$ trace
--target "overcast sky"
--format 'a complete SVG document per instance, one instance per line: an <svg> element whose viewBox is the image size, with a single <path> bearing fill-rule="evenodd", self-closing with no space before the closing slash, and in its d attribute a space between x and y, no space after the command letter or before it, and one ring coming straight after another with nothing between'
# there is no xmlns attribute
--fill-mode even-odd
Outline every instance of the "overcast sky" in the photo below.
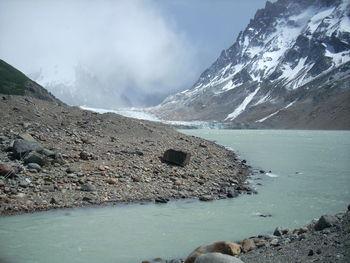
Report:
<svg viewBox="0 0 350 263"><path fill-rule="evenodd" d="M0 58L14 66L44 86L65 102L72 104L106 108L114 108L130 106L148 106L157 104L167 95L190 88L202 72L214 62L222 50L227 48L233 44L239 32L244 29L257 10L264 7L266 0L100 0L0 0Z"/></svg>

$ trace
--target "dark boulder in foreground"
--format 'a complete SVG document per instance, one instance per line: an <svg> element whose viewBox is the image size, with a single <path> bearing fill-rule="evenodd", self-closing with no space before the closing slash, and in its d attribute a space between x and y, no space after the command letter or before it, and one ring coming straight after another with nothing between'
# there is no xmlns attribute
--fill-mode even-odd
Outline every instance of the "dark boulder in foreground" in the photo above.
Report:
<svg viewBox="0 0 350 263"><path fill-rule="evenodd" d="M189 162L190 160L191 154L187 152L175 150L173 149L169 149L163 153L163 160L166 162L182 166L182 167L186 166Z"/></svg>

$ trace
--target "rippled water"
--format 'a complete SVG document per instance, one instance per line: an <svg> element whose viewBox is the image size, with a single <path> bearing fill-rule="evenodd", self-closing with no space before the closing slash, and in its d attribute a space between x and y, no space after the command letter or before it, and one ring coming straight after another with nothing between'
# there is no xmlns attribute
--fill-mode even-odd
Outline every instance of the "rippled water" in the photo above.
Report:
<svg viewBox="0 0 350 263"><path fill-rule="evenodd" d="M262 183L257 188L260 194L251 196L245 195L238 198L204 203L190 200L171 202L165 205L139 204L110 207L72 209L44 212L12 217L0 218L0 258L11 259L11 262L110 262L133 263L156 257L173 258L185 256L200 244L222 240L236 240L256 234L271 232L276 226L295 227L308 223L311 219L325 213L334 213L345 208L350 202L350 131L292 131L230 130L185 130L187 134L204 137L234 149L240 157L256 168L273 171L268 175L253 176L253 184ZM260 213L273 215L264 219L255 215Z"/></svg>

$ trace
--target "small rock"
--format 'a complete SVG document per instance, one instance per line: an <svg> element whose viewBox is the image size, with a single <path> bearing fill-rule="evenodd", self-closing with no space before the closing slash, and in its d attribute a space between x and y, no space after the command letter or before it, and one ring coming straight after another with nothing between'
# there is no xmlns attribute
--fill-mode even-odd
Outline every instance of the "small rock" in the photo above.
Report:
<svg viewBox="0 0 350 263"><path fill-rule="evenodd" d="M311 248L308 253L308 256L313 256L314 254L313 250Z"/></svg>
<svg viewBox="0 0 350 263"><path fill-rule="evenodd" d="M41 166L39 164L35 163L28 163L27 166L29 170L33 170L33 169L37 171L38 172L42 171L41 170Z"/></svg>
<svg viewBox="0 0 350 263"><path fill-rule="evenodd" d="M15 175L15 169L9 164L4 163L0 164L0 176L10 177L11 176Z"/></svg>
<svg viewBox="0 0 350 263"><path fill-rule="evenodd" d="M270 242L270 245L273 246L279 246L279 241L276 237L274 240L273 238Z"/></svg>
<svg viewBox="0 0 350 263"><path fill-rule="evenodd" d="M80 152L79 157L80 155L80 159L85 160L89 160L90 155L86 152L85 151L81 151L83 152Z"/></svg>
<svg viewBox="0 0 350 263"><path fill-rule="evenodd" d="M22 179L20 180L18 185L21 187L25 188L29 186L31 182L27 177L26 179Z"/></svg>
<svg viewBox="0 0 350 263"><path fill-rule="evenodd" d="M54 192L55 190L54 185L50 184L51 185L42 185L41 187L41 191L46 192Z"/></svg>
<svg viewBox="0 0 350 263"><path fill-rule="evenodd" d="M203 202L210 201L214 200L214 197L210 195L202 195L204 196L200 196L199 199L201 201L205 201Z"/></svg>
<svg viewBox="0 0 350 263"><path fill-rule="evenodd" d="M204 245L197 248L189 255L185 261L185 263L193 263L199 255L210 253L219 253L228 255L232 256L236 256L240 254L241 253L241 249L240 245L235 243L229 242L215 242L215 243Z"/></svg>
<svg viewBox="0 0 350 263"><path fill-rule="evenodd" d="M42 154L48 157L52 158L56 158L56 153L53 151L49 150L45 148L41 151Z"/></svg>
<svg viewBox="0 0 350 263"><path fill-rule="evenodd" d="M81 186L81 190L84 191L91 192L96 191L96 187L93 185L89 183L86 183Z"/></svg>
<svg viewBox="0 0 350 263"><path fill-rule="evenodd" d="M52 204L58 204L58 201L53 197L51 198L49 203Z"/></svg>
<svg viewBox="0 0 350 263"><path fill-rule="evenodd" d="M113 178L109 178L105 181L109 184L117 184L118 180L117 182L117 179Z"/></svg>
<svg viewBox="0 0 350 263"><path fill-rule="evenodd" d="M23 140L32 142L36 142L36 140L28 133L24 133L19 135L18 134L18 138L19 138Z"/></svg>
<svg viewBox="0 0 350 263"><path fill-rule="evenodd" d="M242 245L242 250L245 254L246 253L250 251L255 249L256 247L255 243L253 239L244 239L242 242L241 247Z"/></svg>
<svg viewBox="0 0 350 263"><path fill-rule="evenodd" d="M339 219L337 217L330 215L323 215L318 221L315 226L314 229L317 231L319 231L332 226L340 224L339 223Z"/></svg>
<svg viewBox="0 0 350 263"><path fill-rule="evenodd" d="M155 203L166 203L170 200L169 199L162 197L158 197L155 199Z"/></svg>
<svg viewBox="0 0 350 263"><path fill-rule="evenodd" d="M300 234L308 232L308 228L306 227L301 227L298 232L298 234Z"/></svg>
<svg viewBox="0 0 350 263"><path fill-rule="evenodd" d="M66 169L66 173L69 174L75 173L75 169L70 167Z"/></svg>
<svg viewBox="0 0 350 263"><path fill-rule="evenodd" d="M83 196L82 201L89 202L91 203L92 202L92 198L88 197L84 197Z"/></svg>
<svg viewBox="0 0 350 263"><path fill-rule="evenodd" d="M317 254L321 254L322 252L320 248L319 247L316 251Z"/></svg>
<svg viewBox="0 0 350 263"><path fill-rule="evenodd" d="M35 163L40 165L41 166L45 166L43 165L47 164L47 159L42 155L36 152L30 152L25 156L23 160L24 164Z"/></svg>
<svg viewBox="0 0 350 263"><path fill-rule="evenodd" d="M244 263L240 259L232 256L219 253L208 253L206 254L202 254L198 256L194 262L195 263Z"/></svg>
<svg viewBox="0 0 350 263"><path fill-rule="evenodd" d="M282 236L283 235L282 230L282 228L280 227L278 227L274 230L273 235L276 236Z"/></svg>
<svg viewBox="0 0 350 263"><path fill-rule="evenodd" d="M190 153L182 151L178 151L173 149L169 149L163 153L163 160L166 162L175 164L179 165L183 167L187 165L189 163L191 155Z"/></svg>

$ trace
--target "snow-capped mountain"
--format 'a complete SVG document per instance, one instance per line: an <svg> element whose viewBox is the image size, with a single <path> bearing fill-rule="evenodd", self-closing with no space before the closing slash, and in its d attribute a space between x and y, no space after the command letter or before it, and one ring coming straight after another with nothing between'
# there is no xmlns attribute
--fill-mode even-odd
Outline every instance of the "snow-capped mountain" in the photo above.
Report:
<svg viewBox="0 0 350 263"><path fill-rule="evenodd" d="M206 70L202 74L192 88L166 98L160 105L152 109L159 117L180 120L209 120L230 121L245 127L316 128L339 128L337 123L345 123L350 128L349 118L350 108L350 0L279 0L275 3L267 2L264 9L258 10L244 31L239 34L236 41L230 48L223 50L218 59Z"/></svg>

